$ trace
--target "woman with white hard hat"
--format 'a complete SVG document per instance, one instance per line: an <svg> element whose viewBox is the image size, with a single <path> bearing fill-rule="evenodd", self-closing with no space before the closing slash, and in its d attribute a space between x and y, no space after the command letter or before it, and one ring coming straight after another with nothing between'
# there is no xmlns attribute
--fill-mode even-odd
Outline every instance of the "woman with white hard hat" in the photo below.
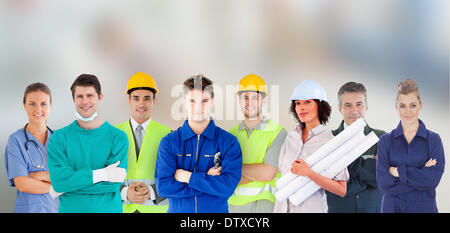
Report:
<svg viewBox="0 0 450 233"><path fill-rule="evenodd" d="M332 179L326 177L314 172L304 160L322 146L333 138L332 132L325 126L331 113L331 108L327 101L327 96L325 91L321 85L311 80L304 80L295 89L291 99L290 113L292 114L299 124L295 129L289 132L280 152L279 163L279 170L282 175L291 172L297 175L307 177L321 187L320 189L303 202L297 206L293 205L288 199L284 201L277 201L275 205L274 212L279 213L301 213L314 212L325 213L328 211L325 190L326 190L342 197L346 195L346 184L349 177L347 169L342 171Z"/></svg>
<svg viewBox="0 0 450 233"><path fill-rule="evenodd" d="M60 194L54 191L50 182L47 160L47 147L52 130L45 125L51 108L51 96L50 89L44 83L34 83L27 86L23 99L23 105L28 117L28 122L25 126L9 136L8 143L5 150L5 162L7 174L10 185L17 187L17 198L14 210L17 213L55 213L58 211L59 201L56 197Z"/></svg>

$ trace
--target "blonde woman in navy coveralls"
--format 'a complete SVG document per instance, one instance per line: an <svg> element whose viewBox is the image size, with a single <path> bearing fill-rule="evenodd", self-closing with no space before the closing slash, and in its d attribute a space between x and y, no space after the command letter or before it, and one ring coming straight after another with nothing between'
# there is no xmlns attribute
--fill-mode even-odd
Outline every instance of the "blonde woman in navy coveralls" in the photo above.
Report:
<svg viewBox="0 0 450 233"><path fill-rule="evenodd" d="M401 119L396 129L382 136L378 143L377 170L377 183L383 194L381 206L381 212L386 213L415 213L419 212L426 213L438 213L436 202L436 189L444 171L445 163L443 145L439 135L427 129L423 121L418 118L419 112L422 108L422 104L417 86L413 80L409 79L400 83L397 95L396 108L398 111Z"/></svg>

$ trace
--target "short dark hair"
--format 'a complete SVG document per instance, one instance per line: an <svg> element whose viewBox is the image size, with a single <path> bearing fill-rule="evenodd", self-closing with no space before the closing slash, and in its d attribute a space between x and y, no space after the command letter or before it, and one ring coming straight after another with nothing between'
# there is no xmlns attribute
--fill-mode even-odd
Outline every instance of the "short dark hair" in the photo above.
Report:
<svg viewBox="0 0 450 233"><path fill-rule="evenodd" d="M98 79L95 75L89 74L82 74L78 76L70 88L72 92L72 97L74 98L75 91L75 87L78 86L82 86L86 87L91 86L95 88L96 92L100 97L101 93L101 87L100 83Z"/></svg>
<svg viewBox="0 0 450 233"><path fill-rule="evenodd" d="M185 94L186 94L191 90L195 89L204 91L205 90L210 92L211 94L211 98L214 98L214 93L212 83L213 85L213 82L202 74L200 74L192 76L186 80L183 84L183 89Z"/></svg>
<svg viewBox="0 0 450 233"><path fill-rule="evenodd" d="M133 88L127 91L127 93L131 98L131 93L136 90L148 90L153 93L153 98L157 97L156 96L156 90L154 88L146 87L136 87L138 88Z"/></svg>
<svg viewBox="0 0 450 233"><path fill-rule="evenodd" d="M367 91L364 85L360 83L355 83L357 82L350 81L341 86L338 92L338 97L339 105L342 105L342 95L347 92L352 93L360 93L364 94L366 104L367 102Z"/></svg>
<svg viewBox="0 0 450 233"><path fill-rule="evenodd" d="M321 101L317 99L314 99L314 100L318 105L318 113L320 124L322 124L326 125L326 124L328 121L331 114L331 107L328 103L327 101ZM303 127L305 127L305 123L301 121L296 112L296 105L295 100L293 100L291 101L290 110L290 114L292 114L298 123L303 125Z"/></svg>
<svg viewBox="0 0 450 233"><path fill-rule="evenodd" d="M40 91L45 93L49 95L50 97L50 105L52 102L51 91L47 85L43 83L37 82L38 83L33 83L27 86L24 93L23 100L23 104L27 103L26 102L26 98L27 94L32 93L30 92L35 92Z"/></svg>

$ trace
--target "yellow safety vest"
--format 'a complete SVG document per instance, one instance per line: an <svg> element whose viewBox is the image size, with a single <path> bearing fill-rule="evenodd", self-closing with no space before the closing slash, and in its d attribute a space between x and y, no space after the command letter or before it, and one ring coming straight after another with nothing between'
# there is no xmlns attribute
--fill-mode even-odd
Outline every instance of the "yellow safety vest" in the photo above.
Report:
<svg viewBox="0 0 450 233"><path fill-rule="evenodd" d="M115 126L127 134L129 143L127 159L128 165L126 181L123 183L127 186L135 182L142 182L148 185L156 184L154 178L157 155L159 144L162 138L172 131L167 127L153 120L151 120L145 131L145 133L139 154L138 160L136 154L136 146L130 120ZM152 200L147 200L143 205L131 203L130 201L126 201L123 206L124 213L132 213L137 210L142 213L166 213L168 209L168 201L167 199L157 205L154 204Z"/></svg>
<svg viewBox="0 0 450 233"><path fill-rule="evenodd" d="M243 164L252 164L263 163L267 150L283 128L279 125L270 120L269 120L265 129L261 130L253 129L253 130L249 138L245 129L239 130L239 124L232 128L229 132L237 137L241 147ZM276 199L274 195L277 189L275 183L278 178L282 176L278 172L276 176L272 181L267 182L253 181L246 184L238 185L233 195L229 198L228 203L232 205L243 205L258 200L265 199L275 203Z"/></svg>

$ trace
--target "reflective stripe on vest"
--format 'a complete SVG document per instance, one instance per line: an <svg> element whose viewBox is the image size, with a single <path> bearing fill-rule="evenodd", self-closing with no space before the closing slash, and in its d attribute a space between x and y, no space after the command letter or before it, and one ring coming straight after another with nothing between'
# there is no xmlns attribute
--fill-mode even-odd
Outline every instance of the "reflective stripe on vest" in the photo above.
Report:
<svg viewBox="0 0 450 233"><path fill-rule="evenodd" d="M233 195L238 196L254 196L258 195L263 192L268 191L272 193L274 195L277 190L277 188L270 185L271 184L266 184L264 187L260 188L249 188L245 187L237 188L234 193Z"/></svg>
<svg viewBox="0 0 450 233"><path fill-rule="evenodd" d="M128 179L126 180L125 180L123 184L127 186L128 186L133 183L138 182L144 183L145 184L149 186L155 184L155 181L150 179Z"/></svg>

